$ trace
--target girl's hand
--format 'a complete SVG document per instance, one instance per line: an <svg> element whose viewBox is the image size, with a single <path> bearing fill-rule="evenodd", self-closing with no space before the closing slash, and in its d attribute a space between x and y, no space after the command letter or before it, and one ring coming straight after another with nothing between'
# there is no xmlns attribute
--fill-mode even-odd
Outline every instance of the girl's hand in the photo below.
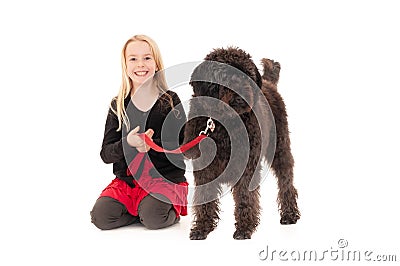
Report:
<svg viewBox="0 0 400 266"><path fill-rule="evenodd" d="M141 138L137 132L139 131L140 127L138 126L131 131L129 133L127 136L127 142L130 146L134 147L140 152L148 152L150 149L150 147L145 143L144 139ZM151 139L154 133L155 132L151 129L149 129L144 133Z"/></svg>
<svg viewBox="0 0 400 266"><path fill-rule="evenodd" d="M140 152L148 152L150 150L150 146L147 145L144 141L143 139L144 146L143 146L139 148L136 149ZM154 133L154 131L152 129L148 129L145 133L152 141L152 137Z"/></svg>

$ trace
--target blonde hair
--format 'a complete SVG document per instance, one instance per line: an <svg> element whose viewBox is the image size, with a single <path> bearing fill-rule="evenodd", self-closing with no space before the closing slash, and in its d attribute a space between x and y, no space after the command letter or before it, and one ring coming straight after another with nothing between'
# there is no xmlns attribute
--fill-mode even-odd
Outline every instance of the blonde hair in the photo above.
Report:
<svg viewBox="0 0 400 266"><path fill-rule="evenodd" d="M127 40L123 47L121 54L122 80L119 92L117 96L113 98L112 102L116 101L115 102L115 110L111 102L111 110L115 113L118 118L119 124L117 131L121 131L123 123L129 132L130 125L128 117L125 108L124 101L125 103L125 98L129 96L133 86L132 81L127 74L126 68L127 69L125 52L129 43L137 41L144 41L149 45L156 64L156 70L157 68L156 74L153 79L155 85L163 96L169 102L170 106L174 109L172 98L169 94L165 93L168 89L167 83L165 77L164 70L163 72L164 67L160 51L155 41L149 37L145 35L136 35L131 38Z"/></svg>

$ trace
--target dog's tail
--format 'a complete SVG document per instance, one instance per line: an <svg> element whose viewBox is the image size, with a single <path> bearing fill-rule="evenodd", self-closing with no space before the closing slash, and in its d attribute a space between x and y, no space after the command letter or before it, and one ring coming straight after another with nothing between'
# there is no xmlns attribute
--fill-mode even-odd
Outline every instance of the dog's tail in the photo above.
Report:
<svg viewBox="0 0 400 266"><path fill-rule="evenodd" d="M281 66L279 62L267 58L263 58L261 61L263 68L263 72L262 79L270 82L275 85L279 84L278 83L280 74Z"/></svg>
<svg viewBox="0 0 400 266"><path fill-rule="evenodd" d="M271 165L274 171L278 163L277 159L281 157L288 160L287 164L292 164L293 159L290 152L290 142L288 124L286 107L283 98L277 90L277 84L279 80L281 67L280 63L271 59L263 58L261 61L263 67L262 80L263 78L262 87L262 91L269 105L272 117L270 118L274 121L275 127L269 131L270 139L274 139L276 141L269 141L267 148L267 161L272 163ZM289 154L282 154L286 152Z"/></svg>

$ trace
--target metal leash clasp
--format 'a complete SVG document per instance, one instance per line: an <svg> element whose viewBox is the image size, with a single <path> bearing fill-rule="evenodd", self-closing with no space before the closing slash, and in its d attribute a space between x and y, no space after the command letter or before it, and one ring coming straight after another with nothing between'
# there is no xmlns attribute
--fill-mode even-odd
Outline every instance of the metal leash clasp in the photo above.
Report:
<svg viewBox="0 0 400 266"><path fill-rule="evenodd" d="M199 135L205 134L203 135L208 135L208 131L209 129L212 133L215 129L215 125L214 122L211 117L207 120L207 125L206 129L200 132Z"/></svg>

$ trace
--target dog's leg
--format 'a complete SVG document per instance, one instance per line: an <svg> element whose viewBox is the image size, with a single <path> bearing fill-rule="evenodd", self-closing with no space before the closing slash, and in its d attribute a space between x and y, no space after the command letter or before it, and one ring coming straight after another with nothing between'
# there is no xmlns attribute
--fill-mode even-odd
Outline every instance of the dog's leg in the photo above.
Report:
<svg viewBox="0 0 400 266"><path fill-rule="evenodd" d="M286 107L282 97L278 92L275 87L271 86L268 82L263 82L263 92L268 101L274 117L276 129L276 145L275 152L271 167L277 178L278 187L279 191L277 200L279 207L281 219L280 224L295 224L300 217L300 212L297 205L297 198L298 196L297 191L293 184L293 174L294 160L291 152L289 131Z"/></svg>
<svg viewBox="0 0 400 266"><path fill-rule="evenodd" d="M194 193L194 204L193 208L194 216L194 220L192 228L191 227L190 238L192 240L202 240L206 238L210 232L214 230L219 220L219 197L221 189L217 183L213 185L209 185L205 188L204 186L199 188L196 187Z"/></svg>
<svg viewBox="0 0 400 266"><path fill-rule="evenodd" d="M252 235L256 229L259 223L260 219L260 209L261 211L259 200L260 195L259 192L259 187L251 191L249 189L249 184L253 176L251 175L246 175L241 178L238 183L234 186L232 191L235 204L235 209L234 213L236 222L235 224L236 230L233 236L234 239L250 239Z"/></svg>
<svg viewBox="0 0 400 266"><path fill-rule="evenodd" d="M279 191L278 194L278 199L277 199L280 210L280 214L281 218L280 223L283 224L295 224L300 217L300 213L297 204L296 200L298 196L297 191L293 184L293 162L291 158L291 152L283 151L276 154L272 165L273 169L277 178Z"/></svg>
<svg viewBox="0 0 400 266"><path fill-rule="evenodd" d="M286 118L286 113L278 113L274 116L277 118L277 115L284 116L277 119L275 119L276 123L277 137L276 148L274 158L271 166L277 178L278 187L279 191L277 200L279 207L281 219L280 224L295 224L300 217L300 212L297 205L297 200L298 194L296 189L293 184L293 174L294 160L291 152L289 134Z"/></svg>

